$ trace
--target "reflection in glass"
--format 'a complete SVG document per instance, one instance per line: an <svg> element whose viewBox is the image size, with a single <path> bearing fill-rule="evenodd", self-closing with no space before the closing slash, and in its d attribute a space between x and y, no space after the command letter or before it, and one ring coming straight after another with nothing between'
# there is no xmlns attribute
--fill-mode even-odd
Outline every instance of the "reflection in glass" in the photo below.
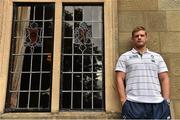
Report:
<svg viewBox="0 0 180 120"><path fill-rule="evenodd" d="M96 92L92 93L94 94L93 102L94 100L93 104L94 103L93 107L96 108L102 108L103 101L102 98L102 93L100 92Z"/></svg>
<svg viewBox="0 0 180 120"><path fill-rule="evenodd" d="M73 24L68 22L64 22L64 37L72 37L73 29Z"/></svg>
<svg viewBox="0 0 180 120"><path fill-rule="evenodd" d="M34 55L33 58L32 65L33 63L32 70L33 71L40 71L41 65L41 56L39 55Z"/></svg>
<svg viewBox="0 0 180 120"><path fill-rule="evenodd" d="M82 21L83 17L83 11L82 7L75 7L74 12L74 20L77 21Z"/></svg>
<svg viewBox="0 0 180 120"><path fill-rule="evenodd" d="M44 93L46 92L41 92L40 99L40 107L43 108L48 108L50 105L50 93L49 92L47 93L48 92Z"/></svg>
<svg viewBox="0 0 180 120"><path fill-rule="evenodd" d="M100 54L101 53L102 55L102 45L103 47L102 39L93 39L93 52L96 54Z"/></svg>
<svg viewBox="0 0 180 120"><path fill-rule="evenodd" d="M92 93L90 92L84 92L83 95L83 108L92 108Z"/></svg>
<svg viewBox="0 0 180 120"><path fill-rule="evenodd" d="M40 78L40 74L38 73L34 73L33 72L31 81L32 87L31 85L31 90L39 90Z"/></svg>
<svg viewBox="0 0 180 120"><path fill-rule="evenodd" d="M92 32L93 30L92 35L94 37L101 37L101 39L103 34L101 33L103 33L102 30L103 28L102 23L93 23Z"/></svg>
<svg viewBox="0 0 180 120"><path fill-rule="evenodd" d="M73 95L73 108L81 108L81 93L79 92L74 92Z"/></svg>
<svg viewBox="0 0 180 120"><path fill-rule="evenodd" d="M92 21L92 6L86 6L88 7L84 7L83 10L83 20L86 21ZM96 12L98 12L97 10Z"/></svg>
<svg viewBox="0 0 180 120"><path fill-rule="evenodd" d="M64 9L64 17L65 21L69 21L73 20L73 7L69 6L65 6Z"/></svg>
<svg viewBox="0 0 180 120"><path fill-rule="evenodd" d="M98 6L99 7L96 6L92 6L92 20L95 21L102 21L103 18L102 13L103 12L102 7Z"/></svg>
<svg viewBox="0 0 180 120"><path fill-rule="evenodd" d="M63 74L63 82L62 80L63 86L63 90L71 90L71 81L72 77L71 79L71 74Z"/></svg>
<svg viewBox="0 0 180 120"><path fill-rule="evenodd" d="M43 73L42 76L41 86L41 90L45 90L50 89L51 85L51 78L52 80L51 76L52 78L51 73Z"/></svg>
<svg viewBox="0 0 180 120"><path fill-rule="evenodd" d="M43 11L43 8L44 10L43 6L40 6L36 8L36 11L38 11L35 15L35 19L38 20L42 20L43 18L43 13L42 15Z"/></svg>
<svg viewBox="0 0 180 120"><path fill-rule="evenodd" d="M63 49L64 47L64 53L67 54L71 54L72 52L72 39L65 39L64 37L64 44Z"/></svg>
<svg viewBox="0 0 180 120"><path fill-rule="evenodd" d="M86 90L92 90L92 74L83 74L83 89Z"/></svg>
<svg viewBox="0 0 180 120"><path fill-rule="evenodd" d="M102 56L93 56L93 71L96 72L102 72Z"/></svg>
<svg viewBox="0 0 180 120"><path fill-rule="evenodd" d="M44 36L51 36L55 33L53 33L54 29L54 23L52 22L45 22L44 27L47 29L44 29Z"/></svg>
<svg viewBox="0 0 180 120"><path fill-rule="evenodd" d="M23 63L23 64L23 66L18 66L23 68L21 69L24 71L30 71L31 61L31 56L29 55L24 55L24 57L23 61L18 61L21 62L22 62L22 63L19 63L20 64L22 65L22 64Z"/></svg>
<svg viewBox="0 0 180 120"><path fill-rule="evenodd" d="M26 92L20 92L19 105L20 108L26 108L28 104L28 93Z"/></svg>
<svg viewBox="0 0 180 120"><path fill-rule="evenodd" d="M72 56L64 56L63 70L64 72L68 72L72 71Z"/></svg>
<svg viewBox="0 0 180 120"><path fill-rule="evenodd" d="M21 77L20 90L29 90L29 86L30 74L28 73L23 73L22 72Z"/></svg>
<svg viewBox="0 0 180 120"><path fill-rule="evenodd" d="M53 38L47 38L45 39L44 37L43 44L43 52L46 53L51 53L53 50L52 51L53 47Z"/></svg>
<svg viewBox="0 0 180 120"><path fill-rule="evenodd" d="M92 56L88 55L84 55L84 63L83 61L84 65L83 66L85 67L83 68L85 72L91 72L92 70Z"/></svg>
<svg viewBox="0 0 180 120"><path fill-rule="evenodd" d="M39 95L37 92L31 92L30 95L30 106L28 107L38 107L38 103Z"/></svg>
<svg viewBox="0 0 180 120"><path fill-rule="evenodd" d="M54 12L54 6L45 6L45 19L48 20L53 20Z"/></svg>
<svg viewBox="0 0 180 120"><path fill-rule="evenodd" d="M71 108L71 93L69 92L66 92L62 93L62 108Z"/></svg>
<svg viewBox="0 0 180 120"><path fill-rule="evenodd" d="M73 90L81 90L82 88L82 75L80 74L74 74L73 77Z"/></svg>
<svg viewBox="0 0 180 120"><path fill-rule="evenodd" d="M74 69L74 72L82 72L82 56L78 55L79 56L74 56L74 60L73 64L74 68L73 66Z"/></svg>
<svg viewBox="0 0 180 120"><path fill-rule="evenodd" d="M102 82L103 79L101 78L103 78L102 73L94 73L93 76L93 84L94 82L93 90L102 90L103 85Z"/></svg>

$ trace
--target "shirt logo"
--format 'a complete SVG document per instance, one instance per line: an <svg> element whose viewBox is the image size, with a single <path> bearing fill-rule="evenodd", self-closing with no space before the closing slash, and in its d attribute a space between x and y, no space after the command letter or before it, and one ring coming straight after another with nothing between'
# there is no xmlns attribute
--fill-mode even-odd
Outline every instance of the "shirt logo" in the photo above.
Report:
<svg viewBox="0 0 180 120"><path fill-rule="evenodd" d="M130 58L128 59L138 58L138 55L132 55L128 57Z"/></svg>
<svg viewBox="0 0 180 120"><path fill-rule="evenodd" d="M151 62L155 63L154 55L151 55Z"/></svg>

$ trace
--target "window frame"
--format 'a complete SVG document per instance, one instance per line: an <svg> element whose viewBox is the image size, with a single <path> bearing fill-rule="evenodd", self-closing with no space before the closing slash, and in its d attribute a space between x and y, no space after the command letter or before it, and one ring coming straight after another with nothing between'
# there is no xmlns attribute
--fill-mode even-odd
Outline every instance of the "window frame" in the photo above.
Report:
<svg viewBox="0 0 180 120"><path fill-rule="evenodd" d="M105 47L104 45L105 52L104 50L105 72L105 111L119 111L119 107L116 107L119 102L119 100L115 100L119 97L116 97L117 93L114 93L114 89L115 83L113 82L114 76L114 69L115 59L117 55L118 57L118 45L117 36L113 35L113 34L117 33L117 16L115 11L117 11L117 0L85 0L87 1L81 0L39 0L39 2L51 2L55 2L55 13L59 13L60 14L55 14L54 33L54 49L53 54L54 52L53 61L52 85L51 106L51 112L59 112L60 108L59 107L60 95L59 90L60 92L60 79L61 57L60 53L61 49L61 40L62 32L62 4L65 3L100 3L104 4L104 40ZM3 19L2 37L0 47L0 57L4 59L0 62L1 66L0 71L1 72L0 79L1 79L0 84L2 87L2 93L0 97L0 101L2 101L0 105L0 113L4 113L5 102L7 86L8 82L8 73L10 50L11 38L11 34L12 26L13 4L13 2L38 2L37 0L8 0L4 2L3 11L4 9L6 15ZM111 13L114 12L111 16L111 18L109 13ZM113 102L112 98L114 98Z"/></svg>

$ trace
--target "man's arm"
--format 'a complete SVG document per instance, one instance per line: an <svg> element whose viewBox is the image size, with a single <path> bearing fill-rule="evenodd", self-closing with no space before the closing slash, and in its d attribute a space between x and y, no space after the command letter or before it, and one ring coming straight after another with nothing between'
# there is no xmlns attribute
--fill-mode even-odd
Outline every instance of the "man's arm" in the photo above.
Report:
<svg viewBox="0 0 180 120"><path fill-rule="evenodd" d="M118 91L120 98L120 100L123 106L124 102L125 104L126 98L125 87L124 83L125 79L125 73L120 71L117 71L116 73L117 85Z"/></svg>
<svg viewBox="0 0 180 120"><path fill-rule="evenodd" d="M161 89L162 95L164 99L169 100L170 98L170 83L169 79L168 74L167 72L161 72L163 73L159 73L159 77L161 85Z"/></svg>

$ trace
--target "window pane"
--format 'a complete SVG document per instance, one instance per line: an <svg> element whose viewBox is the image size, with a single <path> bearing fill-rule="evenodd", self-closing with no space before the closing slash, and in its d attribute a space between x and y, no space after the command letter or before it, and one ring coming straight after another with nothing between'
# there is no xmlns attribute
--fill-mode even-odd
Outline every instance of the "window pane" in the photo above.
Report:
<svg viewBox="0 0 180 120"><path fill-rule="evenodd" d="M62 80L63 86L63 90L71 90L71 81L72 77L71 74L63 74L63 82Z"/></svg>
<svg viewBox="0 0 180 120"><path fill-rule="evenodd" d="M51 73L43 73L42 76L41 86L41 90L45 90L50 89L51 85L51 81L52 77Z"/></svg>
<svg viewBox="0 0 180 120"><path fill-rule="evenodd" d="M92 72L92 56L86 55L84 55L84 63L83 61L84 65L84 72Z"/></svg>
<svg viewBox="0 0 180 120"><path fill-rule="evenodd" d="M64 56L63 70L64 72L68 72L72 71L72 56Z"/></svg>
<svg viewBox="0 0 180 120"><path fill-rule="evenodd" d="M92 6L92 19L95 21L102 21L103 20L102 11L103 13L102 7L98 6Z"/></svg>
<svg viewBox="0 0 180 120"><path fill-rule="evenodd" d="M96 54L102 54L103 50L103 46L102 39L93 39L93 52Z"/></svg>
<svg viewBox="0 0 180 120"><path fill-rule="evenodd" d="M81 108L81 93L79 92L74 92L73 95L73 108Z"/></svg>
<svg viewBox="0 0 180 120"><path fill-rule="evenodd" d="M40 74L38 73L34 73L32 74L31 85L31 90L39 90L40 78Z"/></svg>
<svg viewBox="0 0 180 120"><path fill-rule="evenodd" d="M82 56L74 56L74 64L73 62L74 68L74 72L82 72Z"/></svg>
<svg viewBox="0 0 180 120"><path fill-rule="evenodd" d="M81 6L76 6L74 10L74 20L77 21L82 21L83 15L83 10Z"/></svg>
<svg viewBox="0 0 180 120"><path fill-rule="evenodd" d="M93 59L93 71L96 72L102 72L102 64L103 60L102 62L102 56L94 56Z"/></svg>
<svg viewBox="0 0 180 120"><path fill-rule="evenodd" d="M22 73L21 76L21 85L20 89L23 90L29 90L30 76L30 74L28 73Z"/></svg>
<svg viewBox="0 0 180 120"><path fill-rule="evenodd" d="M86 90L92 90L92 74L84 74L83 77L83 89Z"/></svg>
<svg viewBox="0 0 180 120"><path fill-rule="evenodd" d="M71 54L72 52L72 39L64 39L64 44L63 49L64 47L64 53L67 54Z"/></svg>
<svg viewBox="0 0 180 120"><path fill-rule="evenodd" d="M28 104L28 93L26 92L20 92L19 105L20 108L26 108Z"/></svg>
<svg viewBox="0 0 180 120"><path fill-rule="evenodd" d="M33 66L32 67L32 71L40 71L41 65L41 56L39 55L34 55L33 58L32 62Z"/></svg>
<svg viewBox="0 0 180 120"><path fill-rule="evenodd" d="M53 20L54 12L54 6L50 5L52 6L45 6L45 19L48 20Z"/></svg>
<svg viewBox="0 0 180 120"><path fill-rule="evenodd" d="M40 107L43 108L48 108L49 110L50 102L50 92L41 92L40 100L41 98L40 103Z"/></svg>
<svg viewBox="0 0 180 120"><path fill-rule="evenodd" d="M82 88L82 75L80 74L74 74L73 77L73 89L76 90L81 90Z"/></svg>
<svg viewBox="0 0 180 120"><path fill-rule="evenodd" d="M64 37L72 37L73 29L73 24L69 22L64 22Z"/></svg>
<svg viewBox="0 0 180 120"><path fill-rule="evenodd" d="M30 95L30 107L38 107L38 103L39 95L37 92L31 92Z"/></svg>
<svg viewBox="0 0 180 120"><path fill-rule="evenodd" d="M52 50L53 52L53 38L47 38L43 40L43 52L46 53L51 53Z"/></svg>
<svg viewBox="0 0 180 120"><path fill-rule="evenodd" d="M83 11L84 13L83 17L85 18L83 18L84 20L85 21L92 21L92 6L86 6L88 7L84 7ZM96 12L98 12L97 10Z"/></svg>
<svg viewBox="0 0 180 120"><path fill-rule="evenodd" d="M103 34L102 33L103 28L102 23L93 23L92 28L92 36L95 37L101 37L101 39Z"/></svg>
<svg viewBox="0 0 180 120"><path fill-rule="evenodd" d="M64 9L64 19L65 21L69 21L73 20L73 7L69 6L65 6Z"/></svg>
<svg viewBox="0 0 180 120"><path fill-rule="evenodd" d="M50 111L51 86L52 74L52 66L53 50L54 28L54 5L49 3L30 3L14 3L12 34L10 59L9 74L9 81L8 85L6 106L5 111L9 112L12 111L22 111L26 112L31 111ZM48 13L47 10L51 10L51 13Z"/></svg>
<svg viewBox="0 0 180 120"><path fill-rule="evenodd" d="M83 94L83 107L86 108L92 108L92 93L90 92L86 92L84 93Z"/></svg>
<svg viewBox="0 0 180 120"><path fill-rule="evenodd" d="M94 95L93 99L94 103L93 101L94 105L94 108L102 108L103 101L102 98L102 93L100 92L95 92L93 93Z"/></svg>
<svg viewBox="0 0 180 120"><path fill-rule="evenodd" d="M62 108L71 108L71 93L67 92L66 93L62 93Z"/></svg>
<svg viewBox="0 0 180 120"><path fill-rule="evenodd" d="M96 90L102 90L103 85L103 81L102 77L103 79L102 73L94 73L93 76L93 85L94 83L93 89Z"/></svg>

